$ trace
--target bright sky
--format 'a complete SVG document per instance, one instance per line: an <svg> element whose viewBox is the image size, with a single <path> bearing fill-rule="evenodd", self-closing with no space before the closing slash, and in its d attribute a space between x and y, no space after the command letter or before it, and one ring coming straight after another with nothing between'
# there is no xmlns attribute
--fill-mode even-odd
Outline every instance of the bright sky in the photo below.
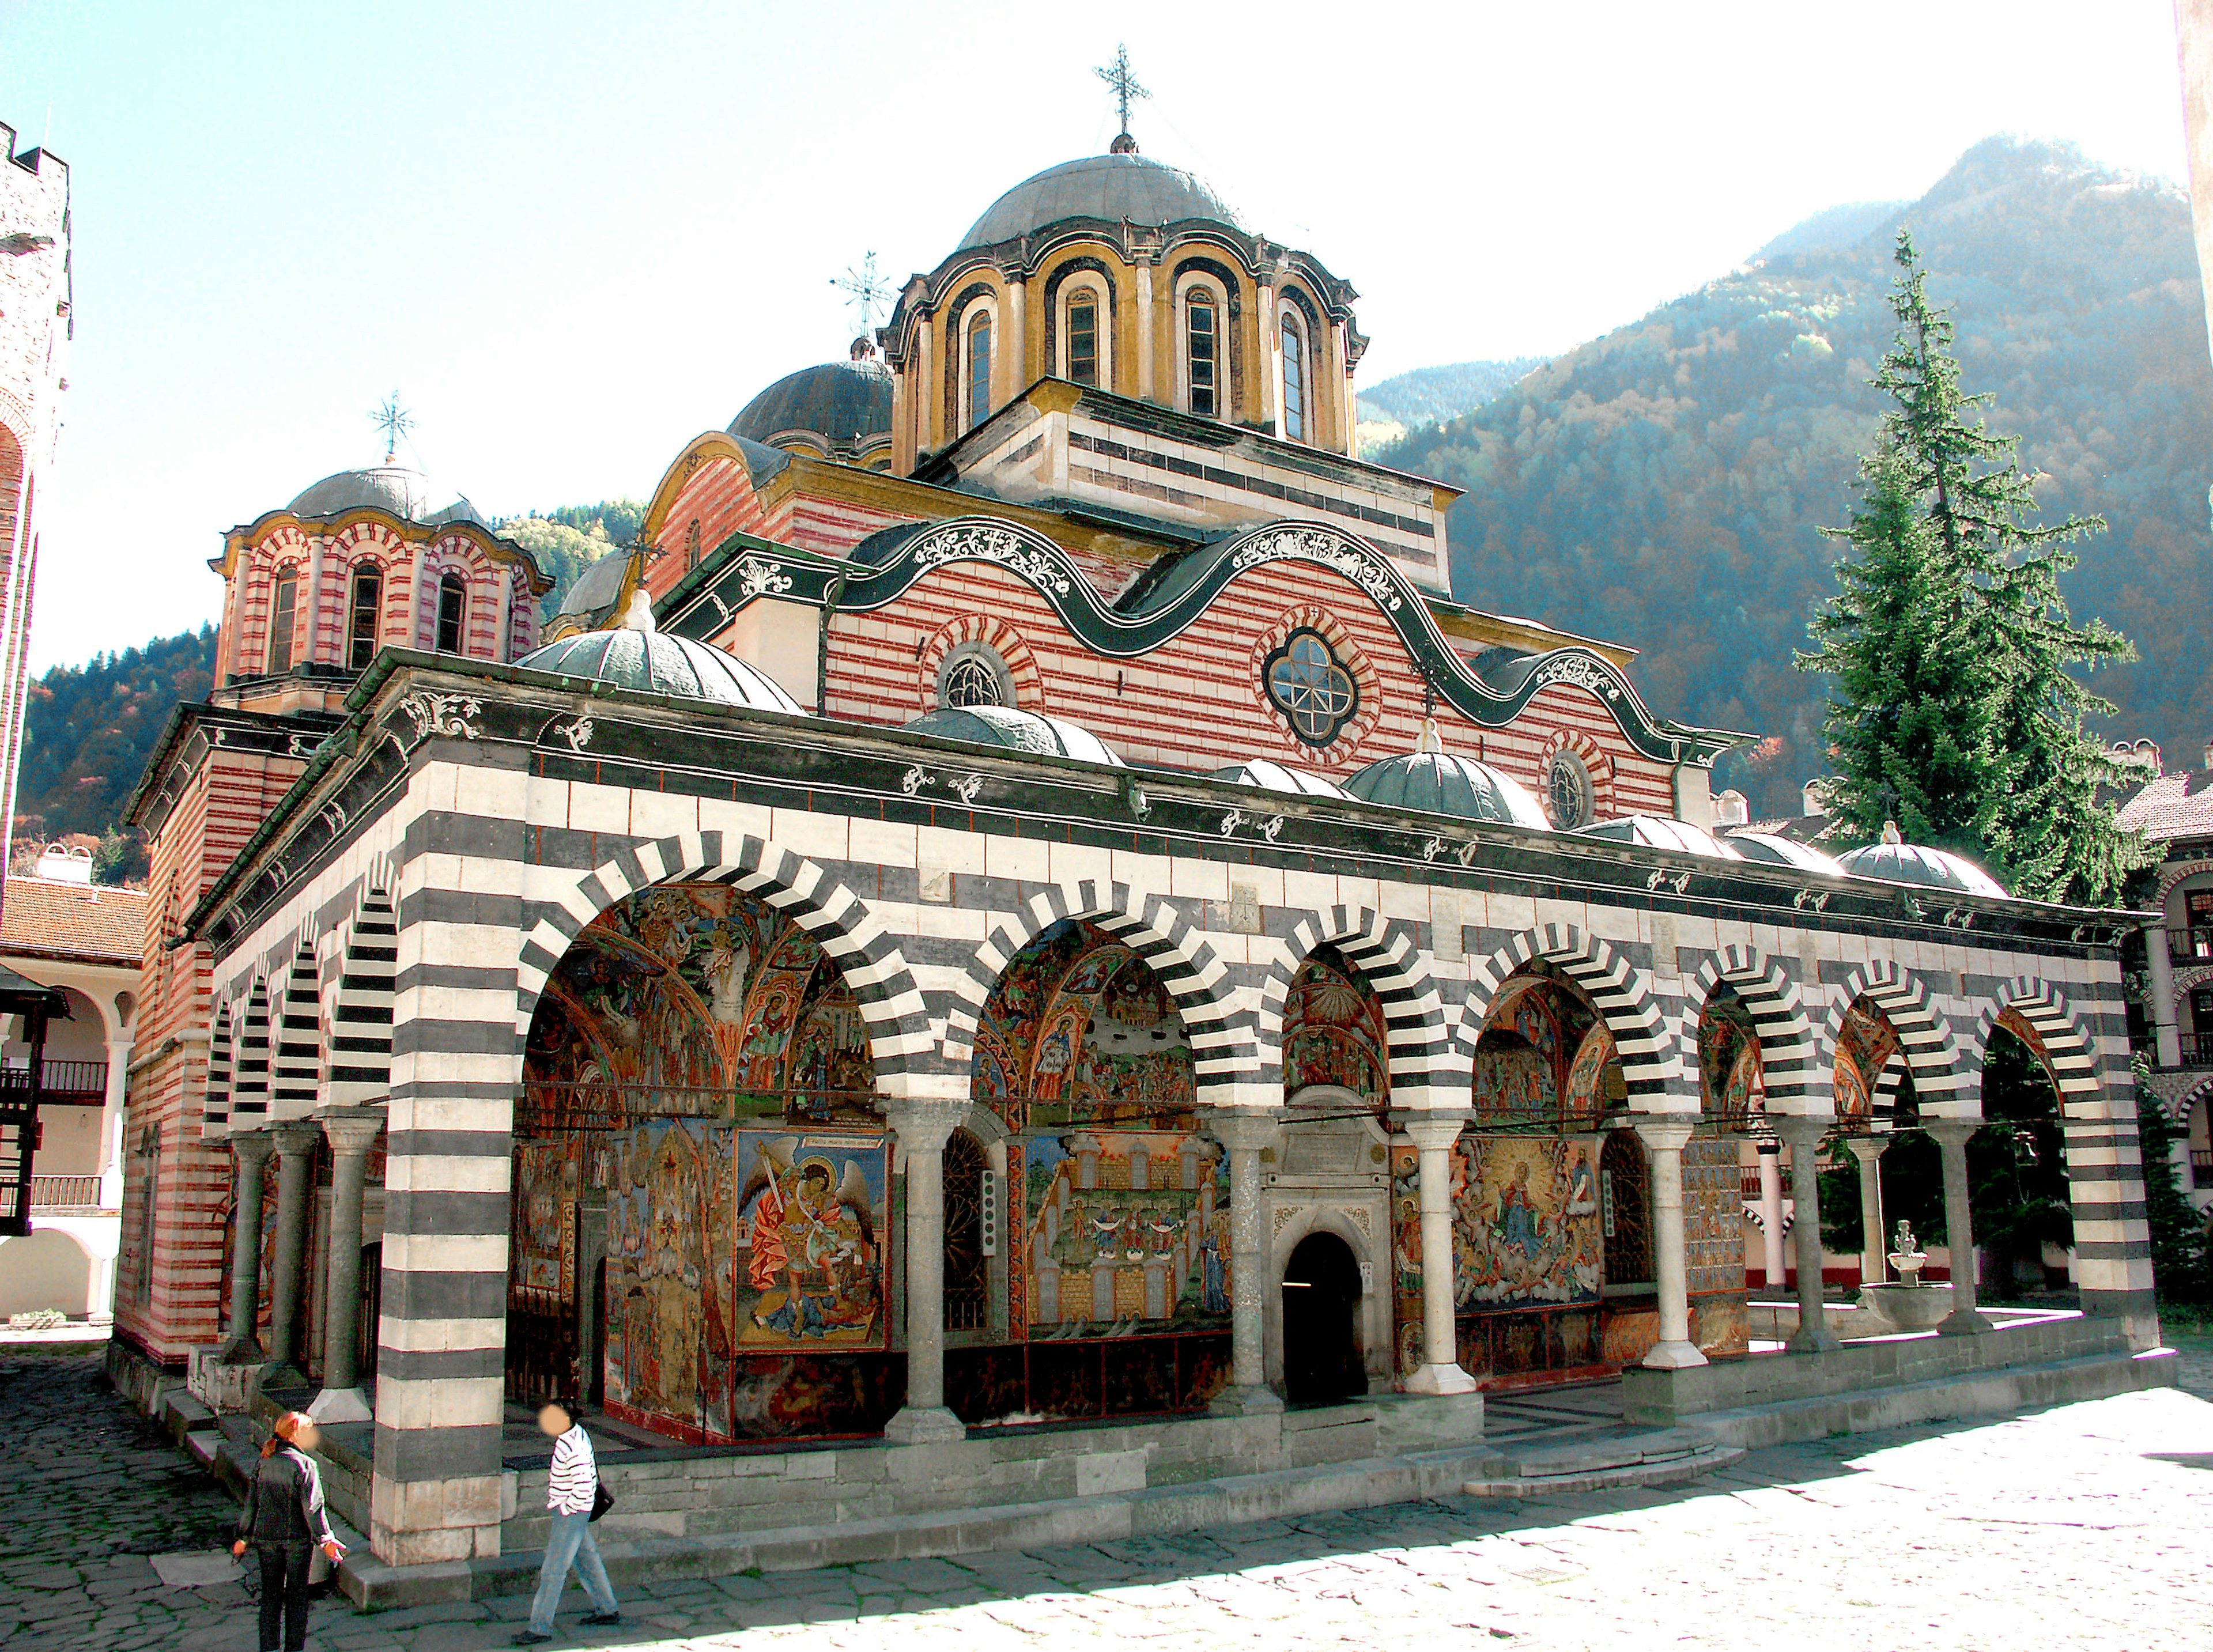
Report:
<svg viewBox="0 0 2213 1652"><path fill-rule="evenodd" d="M649 492L680 447L785 371L841 355L850 332L832 279L872 249L894 280L936 263L996 195L1040 168L1104 149L1114 129L1108 95L1090 73L1123 39L1151 99L1132 121L1146 154L1204 175L1256 229L1314 253L1360 290L1369 384L1414 366L1563 350L1716 276L1792 223L1838 202L1917 196L1972 143L1997 131L2072 138L2101 162L2179 178L2186 166L2170 0L1602 3L1129 4L1107 9L1015 3L530 3L200 4L0 0L0 117L73 168L76 328L58 475L43 489L34 668L172 633L216 613L219 537L326 474L381 457L368 415L393 389L416 413L419 461L492 515Z"/></svg>

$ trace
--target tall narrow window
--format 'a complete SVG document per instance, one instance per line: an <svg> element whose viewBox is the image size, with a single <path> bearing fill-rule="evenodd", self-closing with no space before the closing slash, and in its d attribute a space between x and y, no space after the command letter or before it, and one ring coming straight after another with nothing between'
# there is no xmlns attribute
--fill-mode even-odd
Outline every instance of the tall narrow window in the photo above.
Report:
<svg viewBox="0 0 2213 1652"><path fill-rule="evenodd" d="M436 652L458 655L463 651L466 596L465 584L457 575L448 574L440 582L436 641Z"/></svg>
<svg viewBox="0 0 2213 1652"><path fill-rule="evenodd" d="M1096 302L1088 292L1073 297L1068 311L1068 357L1070 378L1079 385L1095 386L1099 383L1098 312Z"/></svg>
<svg viewBox="0 0 2213 1652"><path fill-rule="evenodd" d="M967 368L967 390L968 428L972 429L987 419L991 410L991 325L989 318L978 318L971 326L968 336Z"/></svg>
<svg viewBox="0 0 2213 1652"><path fill-rule="evenodd" d="M380 627L381 582L381 572L371 566L357 570L351 586L349 608L348 668L357 671L365 669L377 651Z"/></svg>
<svg viewBox="0 0 2213 1652"><path fill-rule="evenodd" d="M1189 411L1203 417L1218 417L1218 338L1216 308L1210 299L1195 293L1188 303L1186 322Z"/></svg>
<svg viewBox="0 0 2213 1652"><path fill-rule="evenodd" d="M1305 380L1303 344L1301 327L1293 318L1286 314L1281 323L1281 351L1283 377L1283 434L1288 440L1303 441L1305 428Z"/></svg>
<svg viewBox="0 0 2213 1652"><path fill-rule="evenodd" d="M290 671L293 663L296 613L297 570L289 567L277 576L271 605L266 665L268 674L278 674Z"/></svg>

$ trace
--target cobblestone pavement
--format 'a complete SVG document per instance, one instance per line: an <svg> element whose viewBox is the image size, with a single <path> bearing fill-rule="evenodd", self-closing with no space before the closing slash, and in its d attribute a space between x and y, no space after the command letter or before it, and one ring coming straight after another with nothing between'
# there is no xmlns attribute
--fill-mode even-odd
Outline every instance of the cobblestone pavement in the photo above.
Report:
<svg viewBox="0 0 2213 1652"><path fill-rule="evenodd" d="M1762 1451L1692 1486L1509 1503L1455 1500L1151 1541L661 1585L629 1592L622 1630L574 1631L585 1603L572 1587L562 1626L578 1645L634 1648L963 1649L1097 1646L1175 1649L1519 1645L1545 1649L1787 1646L1791 1651L2205 1648L2213 1637L2213 1338L2194 1338L2186 1377L2197 1393L2155 1391L1950 1429L1911 1429ZM0 1436L9 1459L11 1499L0 1533L0 1647L206 1651L254 1646L252 1608L237 1584L174 1590L159 1582L148 1555L216 1547L233 1512L229 1500L103 1387L95 1354L9 1350L0 1356ZM310 1647L441 1652L505 1645L525 1603L507 1600L362 1615L333 1599L315 1607Z"/></svg>

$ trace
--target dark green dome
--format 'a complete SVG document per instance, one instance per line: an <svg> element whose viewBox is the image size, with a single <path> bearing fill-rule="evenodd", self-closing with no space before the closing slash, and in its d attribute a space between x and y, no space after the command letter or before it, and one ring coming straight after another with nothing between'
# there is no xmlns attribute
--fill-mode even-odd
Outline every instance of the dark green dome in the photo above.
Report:
<svg viewBox="0 0 2213 1652"><path fill-rule="evenodd" d="M1379 760L1341 783L1345 793L1371 803L1479 821L1549 831L1552 825L1534 797L1516 781L1477 759L1441 752L1417 752Z"/></svg>
<svg viewBox="0 0 2213 1652"><path fill-rule="evenodd" d="M887 369L878 360L866 358L823 363L786 375L754 396L727 429L731 436L773 446L778 437L808 432L835 446L858 443L890 432L893 410L893 378Z"/></svg>
<svg viewBox="0 0 2213 1652"><path fill-rule="evenodd" d="M1072 722L1034 712L991 705L943 709L924 715L904 725L910 731L961 741L1039 753L1061 755L1117 767L1124 766L1120 759L1092 733Z"/></svg>
<svg viewBox="0 0 2213 1652"><path fill-rule="evenodd" d="M1945 850L1906 843L1885 841L1844 853L1838 857L1838 865L1850 875L1987 897L2004 898L2008 892L1983 869L1962 857Z"/></svg>
<svg viewBox="0 0 2213 1652"><path fill-rule="evenodd" d="M320 480L296 496L286 509L298 517L331 516L352 509L374 506L406 521L433 526L463 521L484 525L485 519L470 501L449 488L441 486L418 469L394 464L342 472Z"/></svg>
<svg viewBox="0 0 2213 1652"><path fill-rule="evenodd" d="M805 716L804 710L772 679L752 666L707 643L626 624L610 630L580 632L540 646L513 662L519 668L607 684L619 688L700 699L727 705Z"/></svg>

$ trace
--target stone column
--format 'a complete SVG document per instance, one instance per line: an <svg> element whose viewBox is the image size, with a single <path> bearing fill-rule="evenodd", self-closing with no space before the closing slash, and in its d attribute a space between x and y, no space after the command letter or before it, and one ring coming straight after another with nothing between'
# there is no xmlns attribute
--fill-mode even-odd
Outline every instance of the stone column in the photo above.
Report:
<svg viewBox="0 0 2213 1652"><path fill-rule="evenodd" d="M218 1356L222 1363L257 1365L266 1357L257 1334L263 1194L263 1170L274 1143L267 1131L235 1132L230 1138L234 1158L235 1196L228 1332Z"/></svg>
<svg viewBox="0 0 2213 1652"><path fill-rule="evenodd" d="M368 1154L384 1123L381 1110L363 1109L332 1112L321 1117L321 1125L332 1150L333 1168L325 1326L323 1388L308 1407L308 1414L322 1423L368 1421L373 1415L358 1382L357 1315L361 1297L361 1261L363 1192Z"/></svg>
<svg viewBox="0 0 2213 1652"><path fill-rule="evenodd" d="M1789 1351L1817 1353L1835 1348L1838 1340L1826 1325L1823 1298L1818 1155L1820 1143L1832 1120L1826 1117L1787 1115L1774 1121L1791 1152L1794 1210L1792 1229L1795 1254L1799 1327L1785 1345Z"/></svg>
<svg viewBox="0 0 2213 1652"><path fill-rule="evenodd" d="M1262 1112L1222 1112L1212 1116L1211 1131L1230 1156L1230 1187L1233 1386L1214 1402L1214 1409L1227 1414L1282 1410L1283 1401L1265 1382L1264 1326L1265 1288L1271 1271L1260 1218L1260 1153L1276 1139L1277 1125L1273 1117Z"/></svg>
<svg viewBox="0 0 2213 1652"><path fill-rule="evenodd" d="M2157 1064L2163 1069L2175 1069L2181 1064L2177 1010L2167 929L2163 920L2146 925L2143 931L2146 947L2149 990L2149 1011L2154 1027Z"/></svg>
<svg viewBox="0 0 2213 1652"><path fill-rule="evenodd" d="M1857 1160L1863 1241L1862 1265L1863 1286L1887 1283L1887 1235L1880 1179L1880 1161L1890 1143L1887 1137L1871 1136L1846 1137L1845 1144Z"/></svg>
<svg viewBox="0 0 2213 1652"><path fill-rule="evenodd" d="M1635 1127L1649 1156L1655 1280L1659 1301L1660 1341L1642 1362L1654 1369L1680 1369L1706 1364L1706 1358L1691 1339L1686 1286L1686 1234L1682 1204L1680 1152L1694 1130L1691 1121L1656 1118L1637 1120Z"/></svg>
<svg viewBox="0 0 2213 1652"><path fill-rule="evenodd" d="M1418 1195L1423 1276L1424 1363L1405 1381L1408 1392L1438 1394L1469 1393L1476 1389L1474 1380L1456 1362L1455 1262L1451 1230L1450 1154L1466 1121L1466 1114L1453 1113L1409 1118L1403 1127L1419 1152Z"/></svg>
<svg viewBox="0 0 2213 1652"><path fill-rule="evenodd" d="M1156 267L1149 253L1140 253L1135 260L1135 369L1134 388L1125 387L1131 381L1121 378L1119 359L1116 364L1118 382L1112 387L1119 393L1145 399L1154 399L1154 338L1153 292Z"/></svg>
<svg viewBox="0 0 2213 1652"><path fill-rule="evenodd" d="M313 1150L321 1132L312 1122L277 1125L270 1132L279 1156L277 1219L273 1243L271 1294L271 1332L267 1350L271 1369L265 1376L296 1364L303 1351L296 1345L296 1323L302 1293Z"/></svg>
<svg viewBox="0 0 2213 1652"><path fill-rule="evenodd" d="M127 1101L127 1079L134 1041L128 1033L110 1038L101 1126L100 1170L101 1177L100 1201L101 1210L120 1211L123 1194L123 1126Z"/></svg>
<svg viewBox="0 0 2213 1652"><path fill-rule="evenodd" d="M942 1149L964 1112L959 1105L942 1104L897 1104L887 1109L887 1119L898 1135L905 1180L906 1394L904 1406L885 1425L884 1438L895 1444L913 1445L965 1439L965 1428L945 1405L943 1393L943 1229Z"/></svg>
<svg viewBox="0 0 2213 1652"><path fill-rule="evenodd" d="M1780 1167L1781 1140L1759 1140L1757 1144L1763 1239L1764 1290L1771 1295L1785 1287L1784 1226Z"/></svg>
<svg viewBox="0 0 2213 1652"><path fill-rule="evenodd" d="M1976 1252L1973 1243L1966 1149L1969 1138L1982 1126L1980 1119L1948 1119L1926 1121L1923 1127L1940 1146L1954 1303L1953 1310L1937 1328L1945 1335L1969 1335L1991 1329L1990 1321L1977 1310Z"/></svg>
<svg viewBox="0 0 2213 1652"><path fill-rule="evenodd" d="M995 387L993 411L1008 405L1029 382L1023 376L1027 355L1026 282L1009 272L1004 276L1007 285L1007 304L1003 317L1002 337L997 342L1003 357L993 363ZM1049 375L1056 370L1056 363L1046 363L1043 371Z"/></svg>

